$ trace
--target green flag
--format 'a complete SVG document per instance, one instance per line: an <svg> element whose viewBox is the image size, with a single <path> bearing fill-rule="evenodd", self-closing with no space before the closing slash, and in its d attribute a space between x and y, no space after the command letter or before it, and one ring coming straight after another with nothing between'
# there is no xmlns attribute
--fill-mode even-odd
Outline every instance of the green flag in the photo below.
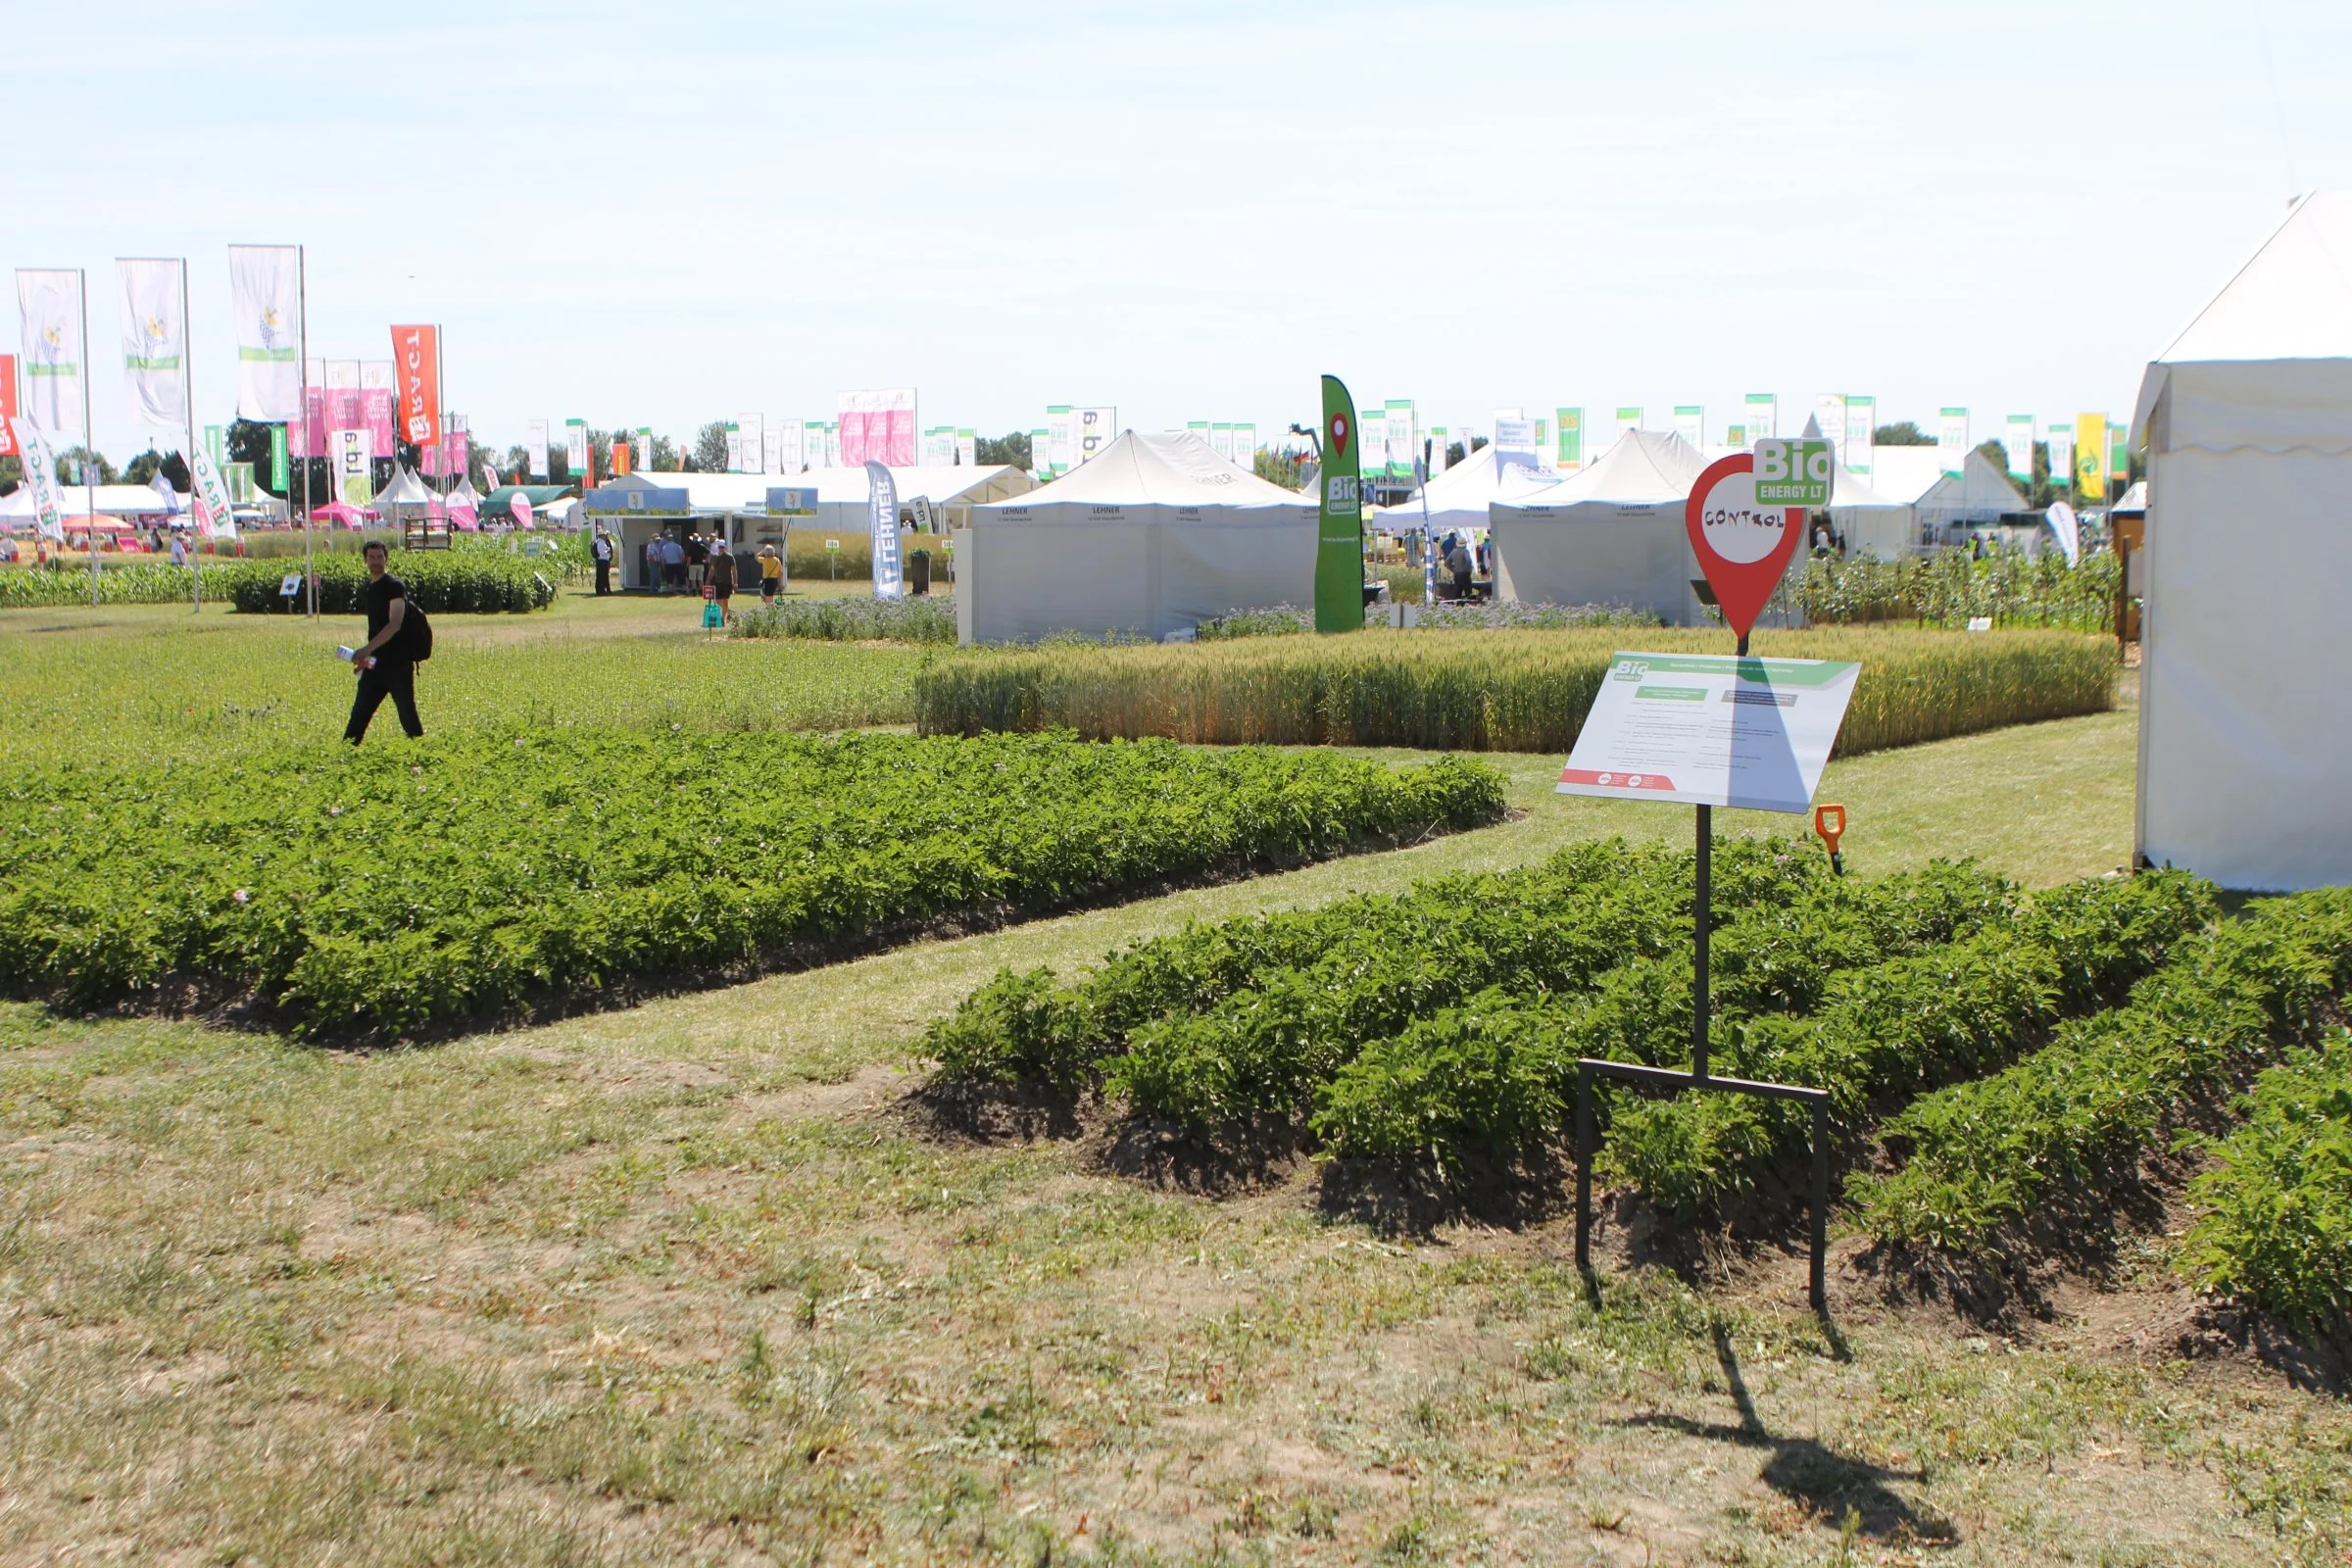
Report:
<svg viewBox="0 0 2352 1568"><path fill-rule="evenodd" d="M1315 622L1318 633L1361 630L1364 616L1361 511L1359 499L1361 449L1351 396L1338 377L1322 376L1323 403L1321 495L1315 577Z"/></svg>

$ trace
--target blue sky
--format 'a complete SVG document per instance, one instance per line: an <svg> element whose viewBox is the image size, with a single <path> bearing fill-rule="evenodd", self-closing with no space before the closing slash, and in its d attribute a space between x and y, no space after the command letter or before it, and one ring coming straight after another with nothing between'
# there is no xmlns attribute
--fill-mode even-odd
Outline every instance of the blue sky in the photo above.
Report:
<svg viewBox="0 0 2352 1568"><path fill-rule="evenodd" d="M825 417L840 388L914 384L922 422L1028 429L1050 402L1112 404L1138 429L1237 417L1269 432L1312 416L1317 373L1342 373L1361 402L1413 397L1428 422L1485 424L1495 408L1643 405L1660 428L1674 403L1702 403L1718 431L1744 392L1774 390L1798 420L1820 391L1875 394L1884 419L1968 405L1981 440L2010 412L2129 411L2142 365L2278 220L2291 191L2352 182L2352 123L2336 109L2352 59L2352 7L2271 0L2234 4L1391 5L942 6L127 5L98 0L9 17L12 168L0 226L5 266L90 268L97 364L113 365L117 255L189 258L199 416L230 414L226 244L305 243L314 357L387 358L393 320L445 324L449 403L502 446L539 416L686 431L736 411ZM94 382L99 444L119 457L139 447L118 373Z"/></svg>

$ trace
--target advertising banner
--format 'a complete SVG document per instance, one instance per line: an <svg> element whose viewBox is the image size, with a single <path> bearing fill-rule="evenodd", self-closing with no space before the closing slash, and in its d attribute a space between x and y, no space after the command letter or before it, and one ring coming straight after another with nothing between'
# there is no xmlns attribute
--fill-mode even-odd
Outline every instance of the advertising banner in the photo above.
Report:
<svg viewBox="0 0 2352 1568"><path fill-rule="evenodd" d="M1845 433L1842 457L1843 465L1856 473L1866 476L1872 473L1875 446L1876 411L1875 396L1848 396L1845 400Z"/></svg>
<svg viewBox="0 0 2352 1568"><path fill-rule="evenodd" d="M1336 377L1322 376L1322 460L1315 579L1315 625L1319 634L1361 630L1364 618L1360 466L1363 447L1354 424L1357 415L1346 386Z"/></svg>
<svg viewBox="0 0 2352 1568"><path fill-rule="evenodd" d="M290 443L288 439L289 427L283 424L270 426L270 490L280 496L290 496Z"/></svg>
<svg viewBox="0 0 2352 1568"><path fill-rule="evenodd" d="M397 325L392 328L399 435L412 444L424 448L440 440L442 431L438 327L431 325Z"/></svg>
<svg viewBox="0 0 2352 1568"><path fill-rule="evenodd" d="M886 427L882 435L883 450L879 455L886 464L898 466L911 466L915 465L918 447L917 434L917 396L914 388L885 389L881 394ZM869 446L875 437L869 416Z"/></svg>
<svg viewBox="0 0 2352 1568"><path fill-rule="evenodd" d="M1359 485L1376 483L1386 479L1387 414L1385 407L1358 410L1355 443L1359 453Z"/></svg>
<svg viewBox="0 0 2352 1568"><path fill-rule="evenodd" d="M2104 414L2079 414L2076 422L2075 462L2074 466L2077 487L2085 502L2104 502L2107 494L2107 420Z"/></svg>
<svg viewBox="0 0 2352 1568"><path fill-rule="evenodd" d="M182 430L187 422L187 348L185 311L185 264L183 260L118 259L125 379L134 421L161 428Z"/></svg>
<svg viewBox="0 0 2352 1568"><path fill-rule="evenodd" d="M1031 473L1042 479L1051 477L1052 470L1050 459L1051 430L1041 427L1030 431Z"/></svg>
<svg viewBox="0 0 2352 1568"><path fill-rule="evenodd" d="M1411 482L1415 475L1416 462L1419 456L1419 434L1416 410L1411 400L1387 400L1385 408L1384 449L1387 478L1393 482Z"/></svg>
<svg viewBox="0 0 2352 1568"><path fill-rule="evenodd" d="M40 535L54 542L63 542L63 512L60 502L56 461L37 422L21 415L10 421L15 445L20 456L25 486L31 494L36 523Z"/></svg>
<svg viewBox="0 0 2352 1568"><path fill-rule="evenodd" d="M869 525L874 597L879 600L897 600L904 596L904 583L900 553L897 499L894 479L886 465L870 458L864 465L869 483Z"/></svg>
<svg viewBox="0 0 2352 1568"><path fill-rule="evenodd" d="M638 427L634 446L640 470L651 471L655 466L655 436L651 427Z"/></svg>
<svg viewBox="0 0 2352 1568"><path fill-rule="evenodd" d="M954 427L943 427L928 428L923 435L920 462L922 466L955 466L956 431Z"/></svg>
<svg viewBox="0 0 2352 1568"><path fill-rule="evenodd" d="M2052 483L2061 487L2061 493L2075 481L2075 440L2073 426L2065 422L2052 422L2043 433L2047 451L2047 470Z"/></svg>
<svg viewBox="0 0 2352 1568"><path fill-rule="evenodd" d="M23 416L47 433L82 434L84 429L83 384L86 363L83 336L83 273L76 270L18 270L17 275L22 320Z"/></svg>
<svg viewBox="0 0 2352 1568"><path fill-rule="evenodd" d="M303 256L299 246L229 246L229 262L238 362L238 417L259 422L279 423L299 416Z"/></svg>
<svg viewBox="0 0 2352 1568"><path fill-rule="evenodd" d="M532 419L526 423L526 449L528 456L528 474L531 479L544 481L549 475L548 458L549 448L549 421L545 419Z"/></svg>
<svg viewBox="0 0 2352 1568"><path fill-rule="evenodd" d="M2107 476L2111 485L2119 487L2128 483L2130 476L2130 429L2128 421L2109 422L2107 433Z"/></svg>
<svg viewBox="0 0 2352 1568"><path fill-rule="evenodd" d="M1694 449L1704 448L1704 415L1702 406L1676 406L1674 413L1674 427L1677 435Z"/></svg>
<svg viewBox="0 0 2352 1568"><path fill-rule="evenodd" d="M2033 415L2011 415L2005 420L2003 443L2007 458L2007 469L2011 477L2022 485L2032 482L2034 420Z"/></svg>
<svg viewBox="0 0 2352 1568"><path fill-rule="evenodd" d="M1073 426L1071 406L1051 404L1047 409L1046 445L1042 453L1032 453L1040 472L1059 475L1067 472L1073 465Z"/></svg>
<svg viewBox="0 0 2352 1568"><path fill-rule="evenodd" d="M1237 422L1232 426L1232 440L1235 463L1245 468L1253 468L1258 447L1254 423Z"/></svg>
<svg viewBox="0 0 2352 1568"><path fill-rule="evenodd" d="M589 468L589 448L587 428L583 419L571 418L564 421L564 437L568 475L575 480L586 476Z"/></svg>
<svg viewBox="0 0 2352 1568"><path fill-rule="evenodd" d="M298 459L327 457L327 393L323 385L314 383L301 390L301 403L307 410L307 416L290 419L286 424L291 455Z"/></svg>
<svg viewBox="0 0 2352 1568"><path fill-rule="evenodd" d="M767 475L781 474L781 429L763 424L761 435L761 473Z"/></svg>
<svg viewBox="0 0 2352 1568"><path fill-rule="evenodd" d="M1619 438L1642 427L1643 412L1640 406L1622 406L1615 409L1614 423L1614 436Z"/></svg>
<svg viewBox="0 0 2352 1568"><path fill-rule="evenodd" d="M1117 427L1116 407L1093 407L1072 409L1074 455L1076 464L1083 464L1099 454L1115 438Z"/></svg>
<svg viewBox="0 0 2352 1568"><path fill-rule="evenodd" d="M1535 421L1521 417L1506 417L1498 414L1494 420L1493 446L1498 454L1505 453L1524 456L1532 460L1540 456L1541 449Z"/></svg>
<svg viewBox="0 0 2352 1568"><path fill-rule="evenodd" d="M347 506L365 509L373 498L374 492L371 471L371 455L368 432L362 427L335 430L335 471L334 490L336 499Z"/></svg>
<svg viewBox="0 0 2352 1568"><path fill-rule="evenodd" d="M1449 450L1453 437L1451 431L1446 426L1432 426L1428 433L1429 443L1428 475L1433 476L1444 473L1450 466Z"/></svg>
<svg viewBox="0 0 2352 1568"><path fill-rule="evenodd" d="M735 454L731 465L732 472L763 472L764 416L759 413L743 413L736 416L729 425L735 436Z"/></svg>
<svg viewBox="0 0 2352 1568"><path fill-rule="evenodd" d="M12 423L20 414L19 402L18 358L14 355L0 355L0 457L18 455Z"/></svg>
<svg viewBox="0 0 2352 1568"><path fill-rule="evenodd" d="M1582 467L1583 462L1583 408L1555 408L1555 449L1553 466L1563 472Z"/></svg>
<svg viewBox="0 0 2352 1568"><path fill-rule="evenodd" d="M192 455L191 469L193 492L191 497L197 531L203 537L233 539L236 535L236 526L230 508L230 498L218 466L217 445L211 438L219 434L219 427L207 427L207 443Z"/></svg>
<svg viewBox="0 0 2352 1568"><path fill-rule="evenodd" d="M390 388L362 388L359 394L361 405L361 424L369 431L372 449L378 453L389 454L395 452L396 421L396 397Z"/></svg>
<svg viewBox="0 0 2352 1568"><path fill-rule="evenodd" d="M956 461L959 466L977 466L977 441L976 428L959 428L956 433Z"/></svg>
<svg viewBox="0 0 2352 1568"><path fill-rule="evenodd" d="M1941 471L1949 477L1962 473L1969 449L1969 417L1967 408L1944 407L1940 409L1936 442Z"/></svg>
<svg viewBox="0 0 2352 1568"><path fill-rule="evenodd" d="M1207 426L1206 435L1212 451L1229 462L1233 458L1232 427L1230 421L1214 421Z"/></svg>
<svg viewBox="0 0 2352 1568"><path fill-rule="evenodd" d="M1745 394L1743 404L1745 444L1751 445L1758 440L1777 438L1777 394Z"/></svg>
<svg viewBox="0 0 2352 1568"><path fill-rule="evenodd" d="M1814 419L1821 433L1831 441L1838 461L1843 466L1852 467L1846 449L1847 421L1846 398L1840 394L1821 394L1816 397Z"/></svg>

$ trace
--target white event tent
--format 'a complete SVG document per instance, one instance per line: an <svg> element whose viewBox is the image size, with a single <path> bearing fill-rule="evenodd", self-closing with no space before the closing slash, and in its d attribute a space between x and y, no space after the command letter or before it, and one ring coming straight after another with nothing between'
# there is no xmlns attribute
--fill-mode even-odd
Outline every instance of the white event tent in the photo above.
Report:
<svg viewBox="0 0 2352 1568"><path fill-rule="evenodd" d="M1074 471L1015 501L972 507L969 527L955 533L959 642L1031 641L1061 630L1090 635L1139 631L1156 639L1242 608L1312 602L1318 511L1299 494L1265 481L1215 453L1206 441L1191 433L1152 435L1128 431Z"/></svg>
<svg viewBox="0 0 2352 1568"><path fill-rule="evenodd" d="M2180 865L2230 888L2277 891L2352 882L2352 690L2341 652L2328 654L2352 577L2352 530L2343 525L2341 498L2352 486L2352 193L2325 192L2304 198L2243 267L2146 368L2132 435L2148 460L2143 627L2136 840L2142 861Z"/></svg>
<svg viewBox="0 0 2352 1568"><path fill-rule="evenodd" d="M1830 522L1851 557L1871 556L1887 562L1918 552L1920 541L1914 507L1882 494L1866 479L1850 470L1838 471L1827 511Z"/></svg>
<svg viewBox="0 0 2352 1568"><path fill-rule="evenodd" d="M1421 491L1402 503L1378 510L1374 516L1378 525L1398 533L1417 532L1422 526L1425 503L1428 521L1435 537L1468 528L1485 529L1489 523L1488 507L1494 502L1525 503L1561 482L1565 476L1530 454L1502 451L1491 445L1428 479Z"/></svg>
<svg viewBox="0 0 2352 1568"><path fill-rule="evenodd" d="M1497 597L1529 603L1616 605L1644 611L1675 626L1708 624L1709 616L1691 584L1701 575L1689 542L1685 517L1687 498L1706 464L1701 453L1674 433L1634 430L1623 435L1592 463L1530 502L1494 504L1489 514L1496 560Z"/></svg>
<svg viewBox="0 0 2352 1568"><path fill-rule="evenodd" d="M2003 470L1982 453L1971 450L1959 474L1944 473L1940 450L1933 446L1880 446L1873 448L1871 472L1864 478L1867 488L1886 503L1911 509L1910 547L1947 544L1950 529L1990 526L2027 512L2026 498ZM1833 493L1833 511L1838 504L1838 494Z"/></svg>

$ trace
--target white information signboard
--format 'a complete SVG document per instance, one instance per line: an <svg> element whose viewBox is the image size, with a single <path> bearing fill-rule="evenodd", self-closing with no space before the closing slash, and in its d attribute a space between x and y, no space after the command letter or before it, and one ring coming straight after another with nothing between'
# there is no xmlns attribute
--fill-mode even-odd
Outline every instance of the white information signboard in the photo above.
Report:
<svg viewBox="0 0 2352 1568"><path fill-rule="evenodd" d="M1860 665L1852 662L1617 652L1557 785L1557 793L1802 813L1808 809L1854 689Z"/></svg>

